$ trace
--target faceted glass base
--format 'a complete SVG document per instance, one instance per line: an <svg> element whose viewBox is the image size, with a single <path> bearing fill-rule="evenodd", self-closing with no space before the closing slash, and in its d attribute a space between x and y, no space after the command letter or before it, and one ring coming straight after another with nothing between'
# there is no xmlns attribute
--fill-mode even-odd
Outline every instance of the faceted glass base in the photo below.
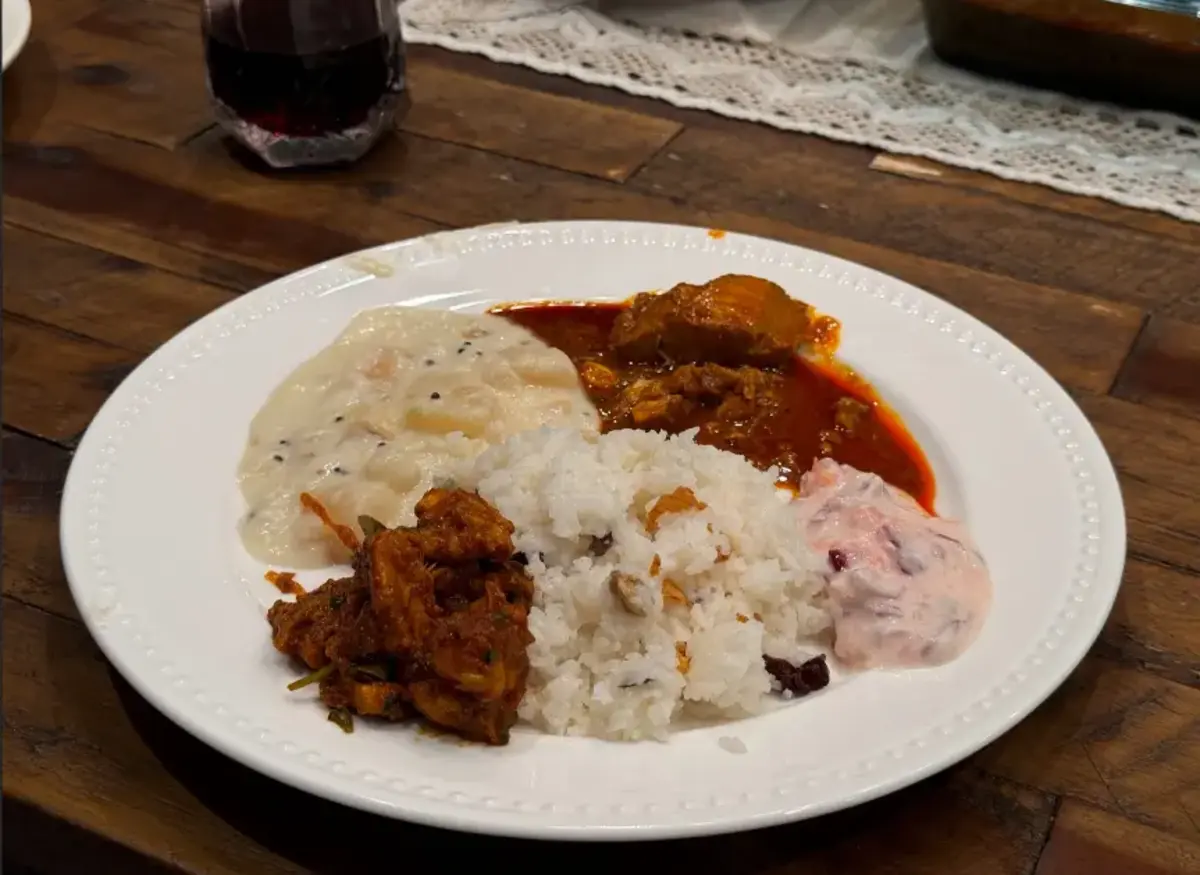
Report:
<svg viewBox="0 0 1200 875"><path fill-rule="evenodd" d="M243 120L228 107L213 97L212 101L217 119L223 129L272 168L281 169L351 163L361 158L391 129L408 105L407 93L388 94L371 110L363 123L347 130L309 137L280 135Z"/></svg>

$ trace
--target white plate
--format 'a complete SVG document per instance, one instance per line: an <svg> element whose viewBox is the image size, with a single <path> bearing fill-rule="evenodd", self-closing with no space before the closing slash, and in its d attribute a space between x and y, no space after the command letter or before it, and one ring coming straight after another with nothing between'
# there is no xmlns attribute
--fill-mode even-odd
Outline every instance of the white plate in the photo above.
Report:
<svg viewBox="0 0 1200 875"><path fill-rule="evenodd" d="M1014 725L1060 684L1092 644L1112 606L1124 563L1125 531L1121 497L1111 464L1088 421L1054 380L1006 340L968 315L914 287L854 264L778 242L651 224L570 222L471 229L398 243L308 269L248 294L193 325L156 352L121 385L96 417L74 458L63 499L62 540L66 567L78 607L106 654L139 692L181 726L235 759L298 788L374 812L438 826L517 836L582 839L655 838L725 832L804 818L858 803L912 783L963 758ZM271 648L264 612L276 595L234 535L242 505L233 478L252 414L289 370L332 340L357 310L397 302L470 311L511 300L624 298L635 291L709 279L726 271L765 275L844 322L842 358L868 378L904 417L936 468L940 512L964 516L994 571L995 604L980 638L960 660L936 670L864 674L754 720L678 733L667 743L618 744L516 731L508 747L466 746L401 727L360 722L353 736L336 730L310 695L285 692L295 673ZM737 755L718 742L739 738L747 751Z"/></svg>
<svg viewBox="0 0 1200 875"><path fill-rule="evenodd" d="M28 37L32 21L31 7L28 0L0 0L0 33L2 33L2 57L0 57L0 68L6 70L22 49Z"/></svg>

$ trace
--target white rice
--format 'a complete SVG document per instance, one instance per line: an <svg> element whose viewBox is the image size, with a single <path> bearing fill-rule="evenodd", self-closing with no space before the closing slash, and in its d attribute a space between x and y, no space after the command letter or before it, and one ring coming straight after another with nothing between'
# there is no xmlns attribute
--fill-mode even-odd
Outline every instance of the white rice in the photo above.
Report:
<svg viewBox="0 0 1200 875"><path fill-rule="evenodd" d="M530 649L531 677L519 714L547 732L631 740L665 737L674 723L689 717L739 718L761 711L770 702L772 682L763 665L763 654L799 661L817 652L813 637L830 626L829 614L813 601L823 586L823 562L807 548L789 493L775 487L776 471L761 471L736 454L694 443L694 433L671 437L656 432L616 431L598 437L573 430L548 428L519 434L484 452L460 479L495 505L516 526L516 547L527 555L537 591L529 625L536 640ZM708 508L663 516L654 535L648 534L643 519L655 500L681 486L688 487ZM637 577L636 597L646 616L629 613L608 584L613 571ZM663 603L662 579L669 578L687 594L692 606ZM595 556L593 538L612 537L607 551ZM687 671L681 674L676 647L686 647ZM649 573L655 556L660 559L657 577Z"/></svg>

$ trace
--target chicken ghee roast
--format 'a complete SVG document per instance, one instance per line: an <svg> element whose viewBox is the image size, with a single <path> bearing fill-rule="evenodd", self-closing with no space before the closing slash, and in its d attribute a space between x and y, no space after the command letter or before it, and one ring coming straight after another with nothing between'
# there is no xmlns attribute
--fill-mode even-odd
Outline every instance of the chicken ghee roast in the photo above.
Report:
<svg viewBox="0 0 1200 875"><path fill-rule="evenodd" d="M435 724L491 744L506 743L529 672L528 610L533 594L532 582L513 558L512 525L478 495L460 490L432 489L416 505L417 526L388 530L364 517L360 523L367 535L360 543L352 530L330 521L331 527L353 553L354 576L329 582L293 602L279 601L268 612L275 647L314 670L307 678L320 682L320 695L335 721L348 726L350 713L398 720L418 712Z"/></svg>
<svg viewBox="0 0 1200 875"><path fill-rule="evenodd" d="M417 347L403 331L361 332L371 351L351 376L330 377L297 397L320 397L317 418L338 422L335 440L276 413L253 429L247 456L263 506L297 506L312 523L303 551L351 561L354 574L305 593L288 572L268 575L296 600L279 599L268 613L275 648L310 669L292 688L315 684L332 720L348 730L354 714L400 721L414 715L469 739L503 745L518 718L547 732L625 739L662 738L684 717L735 718L760 712L774 699L805 695L830 683L827 652L848 669L919 667L947 662L968 647L983 623L992 592L985 563L961 524L933 516L934 481L921 450L869 385L833 360L840 325L762 278L730 275L617 304L514 303L484 316L439 315L448 339L426 329ZM489 342L514 373L538 385L543 400L491 435L478 421L456 432L454 416L430 414L460 385L462 398L521 391L483 354ZM381 462L398 446L423 447L430 421L440 429L436 469L395 474ZM315 447L293 462L304 478L290 480L267 467L279 447ZM349 460L393 490L350 484ZM254 534L258 555L288 556L273 545L262 526ZM377 325L404 319L397 308L377 318ZM363 414L365 395L387 414ZM415 506L396 499L425 489ZM393 497L364 506L363 493Z"/></svg>

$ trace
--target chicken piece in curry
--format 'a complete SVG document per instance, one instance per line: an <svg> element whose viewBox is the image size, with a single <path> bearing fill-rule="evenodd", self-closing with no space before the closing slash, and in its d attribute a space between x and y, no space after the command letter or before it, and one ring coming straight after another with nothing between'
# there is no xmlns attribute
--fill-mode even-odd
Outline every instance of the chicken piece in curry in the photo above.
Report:
<svg viewBox="0 0 1200 875"><path fill-rule="evenodd" d="M924 455L900 422L863 381L831 360L839 339L840 323L786 294L778 285L753 276L725 275L701 285L682 283L664 293L639 294L626 304L529 304L502 308L497 311L570 356L606 430L626 428L680 432L698 428L697 441L740 454L761 468L778 467L782 483L795 487L817 458L827 457L876 474L915 497L927 510L933 507L933 477Z"/></svg>
<svg viewBox="0 0 1200 875"><path fill-rule="evenodd" d="M534 585L513 553L512 524L477 494L460 490L432 489L416 505L417 526L390 530L366 521L367 536L354 555L354 576L329 582L292 602L280 600L267 612L275 648L307 665L334 720L347 727L350 713L400 721L416 714L467 739L505 745L525 690L529 669L527 649L533 639L527 624Z"/></svg>
<svg viewBox="0 0 1200 875"><path fill-rule="evenodd" d="M714 418L731 422L766 413L777 407L782 390L782 378L776 374L750 367L731 368L708 363L683 365L662 375L640 377L623 386L615 396L611 419L613 427L652 430L672 430L673 424L693 419L700 410L715 410Z"/></svg>
<svg viewBox="0 0 1200 875"><path fill-rule="evenodd" d="M754 276L724 275L702 285L680 283L665 294L640 294L633 299L628 309L617 318L611 334L612 353L631 362L712 363L729 366L778 366L787 363L801 346L811 343L830 322L821 319L809 305L788 296L781 286Z"/></svg>

